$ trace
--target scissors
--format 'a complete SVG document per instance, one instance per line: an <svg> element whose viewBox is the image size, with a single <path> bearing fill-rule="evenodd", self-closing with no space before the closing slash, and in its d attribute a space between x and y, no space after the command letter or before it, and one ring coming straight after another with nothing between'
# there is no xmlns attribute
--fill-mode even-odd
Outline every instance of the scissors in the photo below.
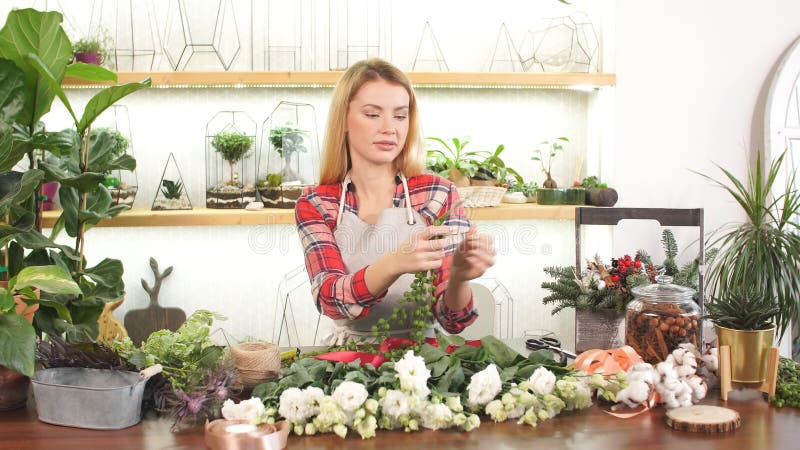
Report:
<svg viewBox="0 0 800 450"><path fill-rule="evenodd" d="M560 341L553 337L546 337L534 338L530 338L526 340L526 348L533 350L540 350L544 349L551 350L560 354L560 361L562 365L566 365L567 358L575 359L577 355L562 349Z"/></svg>

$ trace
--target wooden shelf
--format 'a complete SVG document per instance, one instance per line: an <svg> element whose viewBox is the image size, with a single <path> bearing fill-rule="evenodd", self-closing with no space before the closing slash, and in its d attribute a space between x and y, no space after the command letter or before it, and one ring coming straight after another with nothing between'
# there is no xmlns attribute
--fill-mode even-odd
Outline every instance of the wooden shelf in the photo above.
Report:
<svg viewBox="0 0 800 450"><path fill-rule="evenodd" d="M197 208L193 210L175 211L153 211L142 208L135 208L121 214L113 219L101 221L97 226L106 227L141 227L164 226L204 226L294 224L294 209L265 209L257 211L214 209ZM548 206L533 204L501 204L500 206L483 208L468 208L467 213L470 220L528 220L532 219L551 220L575 220L575 206L558 205ZM51 228L62 211L44 211L42 223L44 228Z"/></svg>
<svg viewBox="0 0 800 450"><path fill-rule="evenodd" d="M118 84L140 81L150 76L153 87L171 88L242 87L333 87L342 74L339 70L327 72L138 72L118 72ZM615 86L617 75L604 73L505 73L409 72L408 75L415 87L462 88L593 88ZM66 78L62 84L66 87L78 88L82 87L89 88L112 84L108 82L91 82L76 78Z"/></svg>

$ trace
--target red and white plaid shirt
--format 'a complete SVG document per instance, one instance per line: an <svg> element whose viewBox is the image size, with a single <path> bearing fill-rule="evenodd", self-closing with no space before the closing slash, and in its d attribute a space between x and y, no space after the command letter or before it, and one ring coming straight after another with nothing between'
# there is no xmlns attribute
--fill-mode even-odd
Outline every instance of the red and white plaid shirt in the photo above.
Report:
<svg viewBox="0 0 800 450"><path fill-rule="evenodd" d="M295 214L298 232L304 249L306 266L312 285L312 292L317 301L317 308L324 314L334 319L357 319L367 316L371 307L382 301L385 292L376 296L369 292L364 279L366 266L353 273L346 273L341 254L334 237L341 195L341 183L309 187L296 203ZM407 179L412 209L417 211L429 227L460 200L454 184L436 175L424 174ZM435 281L435 303L432 309L439 323L450 333L459 333L478 317L471 297L467 307L460 310L452 310L445 305L443 295L446 289L455 245L445 250L447 255L437 273ZM459 206L444 221L443 225L459 227L461 232L466 232L470 226L463 207ZM353 184L350 184L345 200L345 209L358 216L358 206ZM393 207L402 207L404 198L403 186L398 176L393 199Z"/></svg>

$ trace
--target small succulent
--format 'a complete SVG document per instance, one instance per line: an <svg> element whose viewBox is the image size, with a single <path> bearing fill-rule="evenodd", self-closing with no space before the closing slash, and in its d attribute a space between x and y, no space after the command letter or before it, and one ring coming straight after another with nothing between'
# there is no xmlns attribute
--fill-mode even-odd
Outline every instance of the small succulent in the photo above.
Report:
<svg viewBox="0 0 800 450"><path fill-rule="evenodd" d="M171 180L164 179L162 182L161 192L166 199L180 199L183 191L183 185L181 181L176 182Z"/></svg>
<svg viewBox="0 0 800 450"><path fill-rule="evenodd" d="M282 182L282 175L279 173L271 173L266 175L266 176L259 184L261 187L276 188L280 186Z"/></svg>
<svg viewBox="0 0 800 450"><path fill-rule="evenodd" d="M737 289L729 291L727 300L714 299L706 304L706 313L705 318L720 326L736 330L765 330L774 326L774 319L780 310L768 296L762 295L753 289Z"/></svg>
<svg viewBox="0 0 800 450"><path fill-rule="evenodd" d="M519 192L523 193L526 197L530 197L535 196L538 188L538 184L534 181L526 183L516 183L509 187L508 192Z"/></svg>

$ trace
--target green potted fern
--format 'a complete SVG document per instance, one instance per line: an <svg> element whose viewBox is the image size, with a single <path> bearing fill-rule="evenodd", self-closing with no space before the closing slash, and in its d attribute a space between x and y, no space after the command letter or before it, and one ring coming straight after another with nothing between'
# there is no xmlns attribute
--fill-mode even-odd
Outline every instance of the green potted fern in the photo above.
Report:
<svg viewBox="0 0 800 450"><path fill-rule="evenodd" d="M779 185L778 180L786 155L785 151L769 165L768 171L763 170L760 152L755 167L749 167L747 179L740 181L730 172L720 167L727 181L718 181L706 175L701 175L726 190L741 207L746 216L746 221L724 225L712 234L708 247L720 249L707 270L707 285L711 300L707 306L710 319L715 322L720 346L731 345L732 380L740 382L757 382L763 380L766 347L771 347L774 335L783 336L800 310L800 227L796 219L800 213L800 193L795 182L795 175L791 172L784 186ZM745 361L752 366L752 361L761 361L756 374L736 371ZM753 317L753 321L723 320L735 311ZM763 329L772 317L776 326Z"/></svg>

